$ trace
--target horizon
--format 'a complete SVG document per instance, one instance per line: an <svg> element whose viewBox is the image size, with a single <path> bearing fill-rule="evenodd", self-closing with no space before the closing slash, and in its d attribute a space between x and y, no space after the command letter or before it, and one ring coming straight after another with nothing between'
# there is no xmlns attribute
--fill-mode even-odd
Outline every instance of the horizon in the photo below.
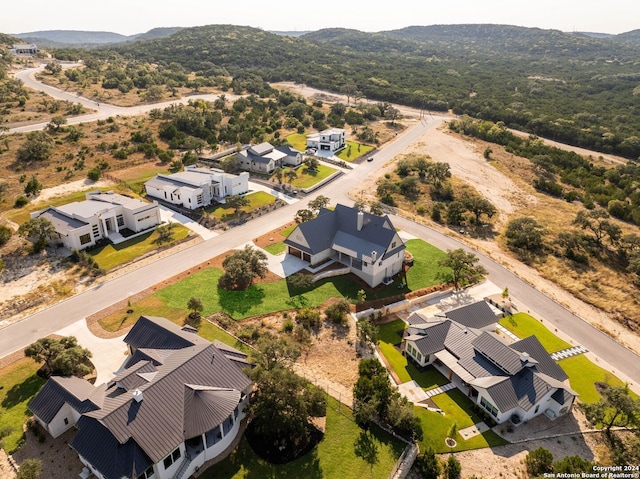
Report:
<svg viewBox="0 0 640 479"><path fill-rule="evenodd" d="M456 3L432 5L422 4L414 5L414 1L402 0L393 3L393 8L373 7L361 0L346 3L335 0L325 0L321 6L300 4L292 0L283 0L267 6L254 0L242 0L233 4L203 6L196 0L184 0L179 6L159 4L144 0L135 3L124 0L114 0L97 15L93 6L82 0L62 0L55 2L44 0L31 0L28 16L20 9L7 9L0 18L0 31L9 35L52 30L83 31L116 33L127 36L144 33L155 28L169 28L173 26L184 28L217 24L249 26L275 32L298 32L315 31L327 28L346 28L369 32L395 30L411 26L478 24L507 25L567 32L583 32L615 35L639 29L640 2L631 4L624 0L613 0L607 3L585 0L579 8L552 0L540 0L532 8L516 7L506 0L489 0L481 4L471 0L462 0Z"/></svg>

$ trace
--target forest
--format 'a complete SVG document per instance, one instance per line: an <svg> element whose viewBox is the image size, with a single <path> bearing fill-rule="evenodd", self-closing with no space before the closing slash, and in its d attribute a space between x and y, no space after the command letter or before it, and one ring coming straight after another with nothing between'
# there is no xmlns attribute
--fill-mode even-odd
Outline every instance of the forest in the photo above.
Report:
<svg viewBox="0 0 640 479"><path fill-rule="evenodd" d="M232 77L236 81L229 87L265 96L264 82L291 81L326 90L352 94L356 97L422 108L426 111L448 111L495 122L547 138L636 160L640 155L640 113L640 60L638 31L602 39L550 30L494 25L469 25L413 27L387 32L370 33L341 29L326 29L296 37L283 36L252 28L224 24L184 29L168 37L95 50L61 49L54 52L58 59L83 59L95 67L116 61L136 66L133 70L152 65L161 70L175 70L178 65L187 72L196 72L194 82L206 84L216 79ZM135 77L108 78L114 84L135 85Z"/></svg>

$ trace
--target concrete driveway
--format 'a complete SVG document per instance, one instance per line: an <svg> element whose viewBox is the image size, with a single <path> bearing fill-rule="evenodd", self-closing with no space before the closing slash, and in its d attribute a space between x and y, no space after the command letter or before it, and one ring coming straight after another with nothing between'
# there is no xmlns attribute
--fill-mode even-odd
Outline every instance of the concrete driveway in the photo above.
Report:
<svg viewBox="0 0 640 479"><path fill-rule="evenodd" d="M102 384L113 378L122 365L128 353L127 346L123 341L124 335L111 339L104 339L96 337L88 328L84 318L66 327L59 330L54 333L63 336L75 336L82 347L89 349L92 353L92 360L97 372L96 385Z"/></svg>
<svg viewBox="0 0 640 479"><path fill-rule="evenodd" d="M170 209L160 204L159 206L162 222L169 222L180 223L203 238L205 241L213 238L217 236L217 234L206 228L188 217Z"/></svg>

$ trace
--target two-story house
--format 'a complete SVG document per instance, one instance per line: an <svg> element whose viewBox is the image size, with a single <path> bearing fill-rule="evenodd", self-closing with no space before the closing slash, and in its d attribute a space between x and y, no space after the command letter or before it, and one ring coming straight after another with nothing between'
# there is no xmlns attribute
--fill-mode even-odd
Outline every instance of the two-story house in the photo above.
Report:
<svg viewBox="0 0 640 479"><path fill-rule="evenodd" d="M338 128L330 128L317 133L307 135L307 139L306 143L307 147L316 150L317 154L322 155L330 154L331 155L342 149L346 146L346 130Z"/></svg>

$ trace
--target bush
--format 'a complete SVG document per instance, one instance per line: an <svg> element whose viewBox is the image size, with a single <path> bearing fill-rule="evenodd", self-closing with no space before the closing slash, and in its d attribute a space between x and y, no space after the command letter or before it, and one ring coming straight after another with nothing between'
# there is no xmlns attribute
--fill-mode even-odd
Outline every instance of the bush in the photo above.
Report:
<svg viewBox="0 0 640 479"><path fill-rule="evenodd" d="M541 476L546 473L553 473L553 456L551 452L544 448L540 447L530 452L529 452L525 459L526 468L527 472L530 477Z"/></svg>
<svg viewBox="0 0 640 479"><path fill-rule="evenodd" d="M12 231L9 227L2 225L0 225L0 246L2 246L8 242L12 235Z"/></svg>
<svg viewBox="0 0 640 479"><path fill-rule="evenodd" d="M17 197L14 203L14 208L19 208L23 207L27 204L29 203L29 199L22 195Z"/></svg>
<svg viewBox="0 0 640 479"><path fill-rule="evenodd" d="M328 319L330 319L333 323L337 324L341 324L345 322L348 314L350 313L350 304L346 299L342 299L337 302L328 306L324 312Z"/></svg>
<svg viewBox="0 0 640 479"><path fill-rule="evenodd" d="M291 333L293 331L294 327L294 322L289 319L285 320L282 327L283 332L287 333Z"/></svg>
<svg viewBox="0 0 640 479"><path fill-rule="evenodd" d="M92 180L93 181L97 181L101 178L102 171L99 167L95 167L91 169L90 169L87 174L88 179Z"/></svg>
<svg viewBox="0 0 640 479"><path fill-rule="evenodd" d="M306 329L310 329L319 327L321 323L321 316L320 311L314 309L308 308L304 308L299 310L296 314L296 322L301 325Z"/></svg>
<svg viewBox="0 0 640 479"><path fill-rule="evenodd" d="M41 475L42 471L42 462L38 459L26 459L20 466L19 471L17 475L17 479L36 479Z"/></svg>

